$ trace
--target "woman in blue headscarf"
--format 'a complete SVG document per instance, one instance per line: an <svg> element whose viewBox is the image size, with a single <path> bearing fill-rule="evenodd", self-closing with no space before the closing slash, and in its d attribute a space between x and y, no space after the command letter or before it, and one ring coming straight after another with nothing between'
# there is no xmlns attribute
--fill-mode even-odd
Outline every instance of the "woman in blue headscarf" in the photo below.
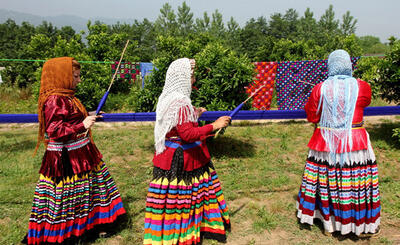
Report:
<svg viewBox="0 0 400 245"><path fill-rule="evenodd" d="M314 218L318 218L322 221L325 231L331 233L339 230L342 235L353 232L358 236L366 234L377 233L379 229L381 211L378 181L378 171L374 153L370 143L368 134L363 126L363 110L371 103L371 89L368 83L352 77L352 64L349 54L343 50L336 50L329 55L328 62L328 79L315 86L305 107L308 121L318 124L308 145L310 148L300 189L297 200L297 215L301 223L313 224Z"/></svg>

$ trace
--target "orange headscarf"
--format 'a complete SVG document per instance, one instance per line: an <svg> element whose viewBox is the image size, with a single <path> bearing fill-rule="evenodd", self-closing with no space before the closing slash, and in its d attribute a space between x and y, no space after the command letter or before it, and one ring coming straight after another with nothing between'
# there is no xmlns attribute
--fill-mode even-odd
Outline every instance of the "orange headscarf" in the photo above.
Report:
<svg viewBox="0 0 400 245"><path fill-rule="evenodd" d="M62 57L51 59L45 62L43 66L41 80L40 92L38 100L38 118L39 124L38 141L35 150L35 154L41 142L47 143L44 141L45 127L43 108L46 101L50 95L57 95L66 96L70 98L75 106L83 113L86 118L88 114L85 108L78 98L75 97L75 91L73 87L73 61L78 64L72 57Z"/></svg>

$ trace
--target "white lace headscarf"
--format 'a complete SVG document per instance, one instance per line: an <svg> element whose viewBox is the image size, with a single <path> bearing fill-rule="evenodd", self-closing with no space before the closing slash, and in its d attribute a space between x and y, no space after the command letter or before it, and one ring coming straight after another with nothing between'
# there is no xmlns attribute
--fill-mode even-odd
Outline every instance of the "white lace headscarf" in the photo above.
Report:
<svg viewBox="0 0 400 245"><path fill-rule="evenodd" d="M156 121L154 131L156 155L162 153L165 149L165 136L171 129L180 124L187 122L197 122L198 118L191 103L190 97L192 89L191 78L193 73L195 62L186 58L181 58L172 62L167 70L165 84L161 95L158 100L156 111Z"/></svg>
<svg viewBox="0 0 400 245"><path fill-rule="evenodd" d="M350 56L345 50L336 50L329 55L328 62L328 79L324 81L321 87L321 94L318 111L322 107L320 122L322 135L329 148L331 159L332 160L336 159L335 155L338 149L338 145L341 144L340 152L345 152L347 147L352 148L352 123L354 112L359 90L357 80L352 77L352 65ZM348 153L341 155L342 157L339 161L341 167L343 164L343 156Z"/></svg>

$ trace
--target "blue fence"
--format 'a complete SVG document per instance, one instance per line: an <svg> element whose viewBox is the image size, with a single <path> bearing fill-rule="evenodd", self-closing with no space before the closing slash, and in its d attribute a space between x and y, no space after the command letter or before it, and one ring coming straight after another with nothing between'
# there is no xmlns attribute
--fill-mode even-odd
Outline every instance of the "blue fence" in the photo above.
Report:
<svg viewBox="0 0 400 245"><path fill-rule="evenodd" d="M306 118L305 110L279 110L257 111L247 111L243 110L234 116L233 120L257 120L280 119L302 119ZM146 113L118 113L104 114L103 122L120 122L143 121L155 121L155 112L150 112ZM0 114L0 123L37 123L37 114ZM400 106L385 106L383 107L367 107L364 111L364 116L400 115ZM204 113L200 118L200 120L207 121L211 121L216 120L219 116L229 115L231 111L209 111Z"/></svg>

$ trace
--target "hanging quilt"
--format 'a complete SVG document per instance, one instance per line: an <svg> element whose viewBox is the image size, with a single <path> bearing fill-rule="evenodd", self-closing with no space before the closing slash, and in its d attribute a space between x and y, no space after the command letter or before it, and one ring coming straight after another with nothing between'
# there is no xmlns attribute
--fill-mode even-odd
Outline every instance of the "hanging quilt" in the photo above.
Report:
<svg viewBox="0 0 400 245"><path fill-rule="evenodd" d="M278 62L254 62L256 74L256 76L251 84L247 88L245 86L246 92L249 96L255 92L261 86L266 85L259 91L254 95L253 100L252 107L256 108L259 110L269 110L271 105L272 98L277 68Z"/></svg>
<svg viewBox="0 0 400 245"><path fill-rule="evenodd" d="M279 62L277 68L276 88L277 96L277 102L279 110L298 110L303 109L309 97L314 86L319 83L327 79L327 60L310 60L308 61L291 61ZM353 70L357 69L356 64L360 57L352 57Z"/></svg>
<svg viewBox="0 0 400 245"><path fill-rule="evenodd" d="M121 62L121 64L116 76L116 78L120 78L129 80L130 82L131 80L135 81L137 77L140 73L140 65L139 63L125 62ZM113 64L111 64L112 75L113 74L114 74L116 69L118 65L118 61Z"/></svg>

